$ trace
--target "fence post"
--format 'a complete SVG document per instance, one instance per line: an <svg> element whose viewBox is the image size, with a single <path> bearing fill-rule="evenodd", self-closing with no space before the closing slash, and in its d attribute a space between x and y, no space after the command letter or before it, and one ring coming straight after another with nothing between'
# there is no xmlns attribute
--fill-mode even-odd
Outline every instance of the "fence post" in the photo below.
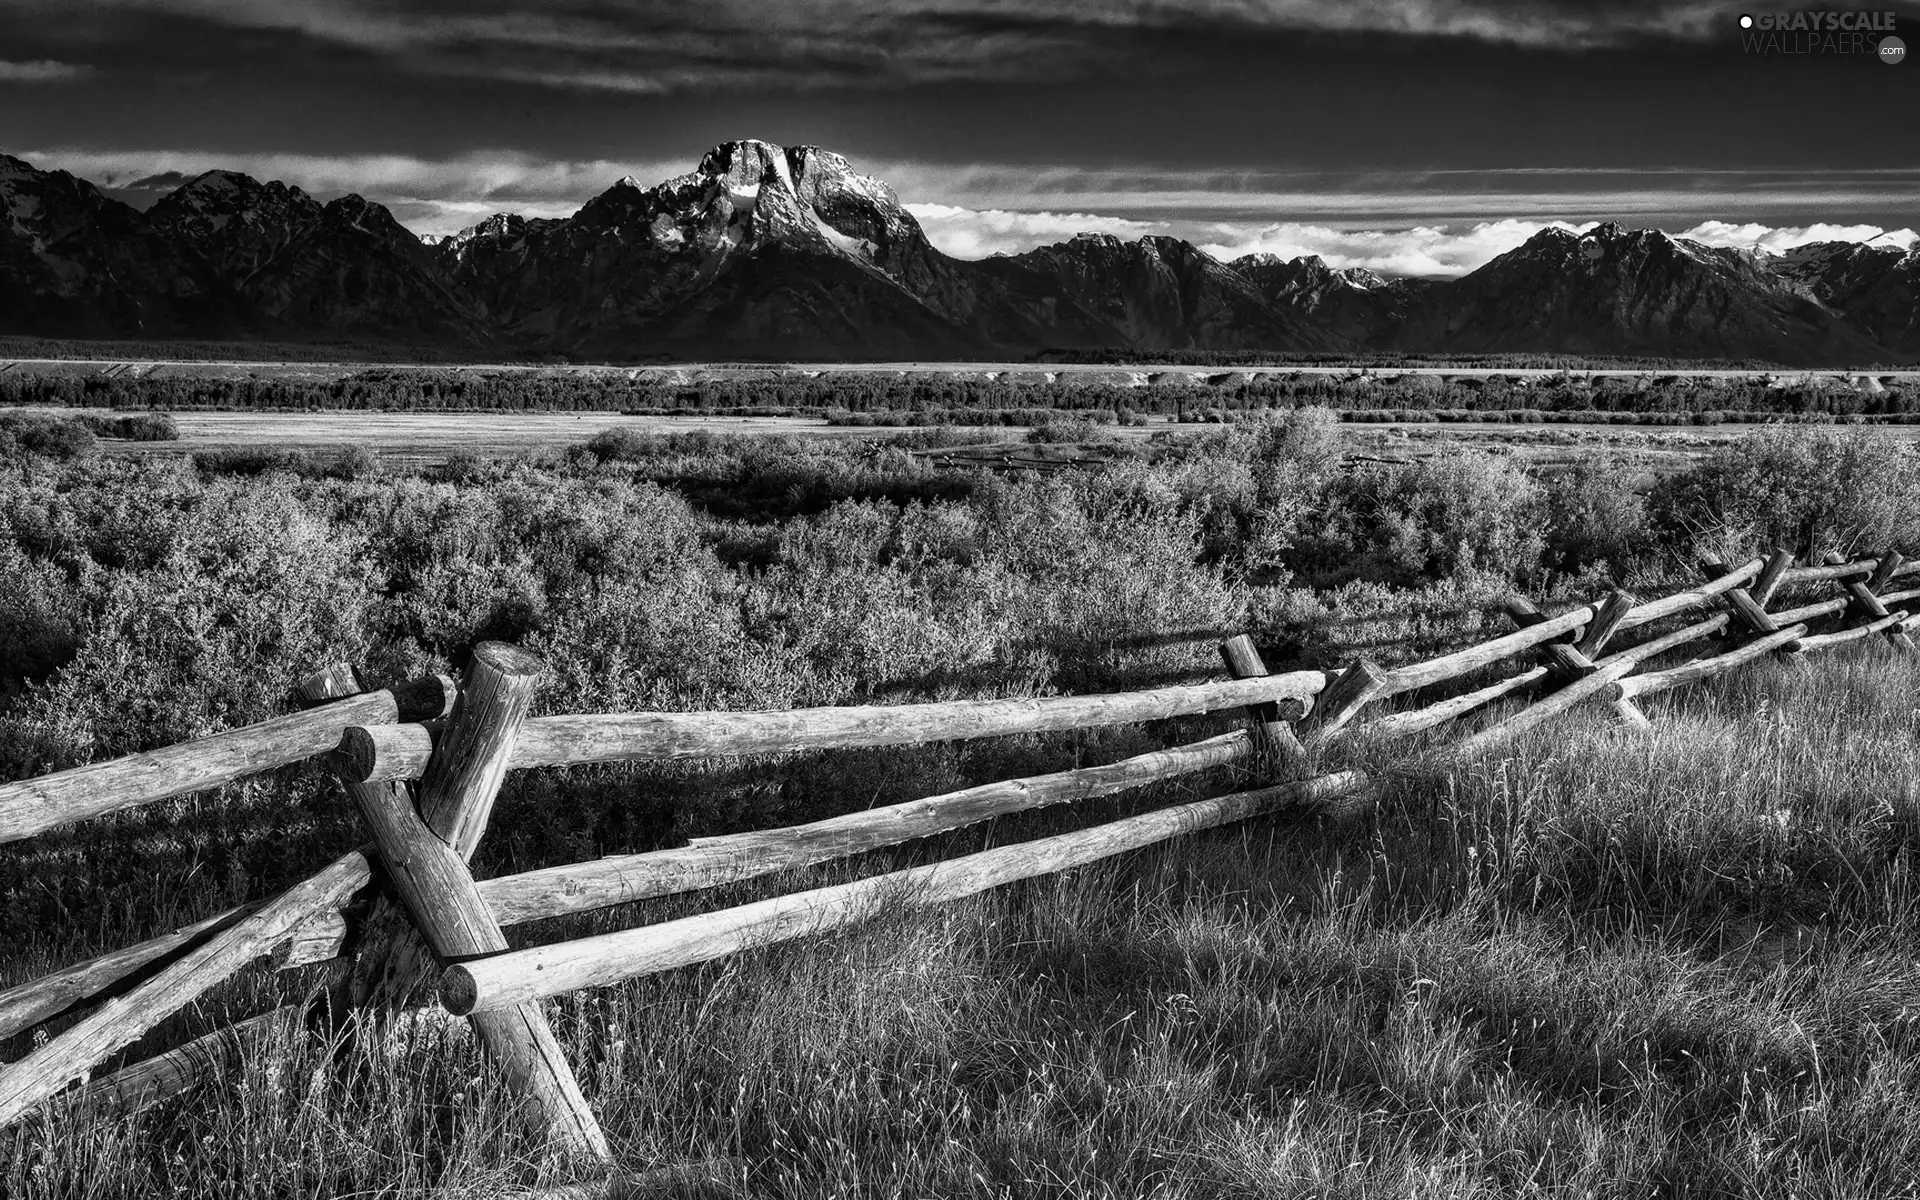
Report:
<svg viewBox="0 0 1920 1200"><path fill-rule="evenodd" d="M1750 597L1763 609L1769 605L1787 569L1791 567L1794 557L1791 551L1783 548L1776 548L1749 589Z"/></svg>
<svg viewBox="0 0 1920 1200"><path fill-rule="evenodd" d="M1854 602L1850 610L1850 615L1864 616L1870 620L1877 620L1890 615L1883 602L1875 595L1868 582L1855 578L1840 581ZM1912 652L1919 648L1897 623L1883 631L1888 640L1903 651ZM1847 561L1841 554L1829 551L1822 560L1828 565L1838 565ZM1877 568L1873 575L1879 578L1880 572ZM1890 575L1893 568L1889 568L1886 573Z"/></svg>
<svg viewBox="0 0 1920 1200"><path fill-rule="evenodd" d="M1605 645L1634 604L1634 599L1627 593L1617 590L1608 597L1587 627L1579 645L1557 640L1541 647L1541 656L1563 680L1576 683L1593 675L1600 667L1591 656ZM1518 626L1527 628L1547 620L1545 614L1527 598L1516 594L1505 600L1503 607ZM1648 729L1652 724L1641 708L1629 697L1609 702L1617 717L1626 724L1637 729ZM1591 644L1592 650L1582 649Z"/></svg>
<svg viewBox="0 0 1920 1200"><path fill-rule="evenodd" d="M1338 732L1369 702L1385 692L1388 681L1387 673L1368 659L1360 658L1329 681L1306 716L1305 725L1316 739L1325 739Z"/></svg>
<svg viewBox="0 0 1920 1200"><path fill-rule="evenodd" d="M507 941L475 885L465 862L479 842L505 774L512 744L546 667L538 658L505 644L489 642L478 647L415 804L405 782L358 783L340 780L371 826L389 882L435 955L448 963L508 949ZM556 1141L568 1151L611 1163L612 1153L538 1004L526 1004L472 1018L476 1035L508 1080L538 1104ZM371 938L355 968L372 962L389 979L406 979L418 954L417 936Z"/></svg>
<svg viewBox="0 0 1920 1200"><path fill-rule="evenodd" d="M1248 706L1244 711L1254 746L1260 775L1278 774L1293 775L1303 769L1306 761L1306 751L1275 701ZM1219 648L1229 674L1236 679L1266 676L1269 672L1250 635L1240 634L1222 643ZM1298 708L1298 701L1289 703Z"/></svg>

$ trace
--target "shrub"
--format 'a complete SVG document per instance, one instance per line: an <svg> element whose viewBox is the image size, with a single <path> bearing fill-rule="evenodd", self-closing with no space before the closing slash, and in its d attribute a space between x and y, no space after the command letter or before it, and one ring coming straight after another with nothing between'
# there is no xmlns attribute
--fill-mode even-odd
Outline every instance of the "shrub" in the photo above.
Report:
<svg viewBox="0 0 1920 1200"><path fill-rule="evenodd" d="M585 444L585 448L601 463L612 461L630 461L646 457L653 447L657 439L632 428L609 428L598 433Z"/></svg>
<svg viewBox="0 0 1920 1200"><path fill-rule="evenodd" d="M1648 499L1656 522L1665 537L1686 543L1700 556L1730 561L1784 546L1806 552L1878 552L1887 548L1920 546L1920 454L1909 441L1879 435L1865 428L1769 426L1718 449L1692 470L1664 481Z"/></svg>
<svg viewBox="0 0 1920 1200"><path fill-rule="evenodd" d="M324 477L351 481L378 475L380 468L379 458L364 446L356 444L345 448L327 462L321 470Z"/></svg>
<svg viewBox="0 0 1920 1200"><path fill-rule="evenodd" d="M492 473L492 464L490 460L470 450L456 450L432 473L434 477L444 482L460 484L471 484L486 480Z"/></svg>
<svg viewBox="0 0 1920 1200"><path fill-rule="evenodd" d="M315 472L315 460L310 452L298 449L267 449L255 447L233 447L215 450L195 452L193 456L194 466L207 476L251 477L274 471L284 471L308 477Z"/></svg>
<svg viewBox="0 0 1920 1200"><path fill-rule="evenodd" d="M1026 438L1028 442L1037 444L1086 442L1107 436L1106 431L1094 421L1084 416L1065 416L1049 415L1045 420L1031 429Z"/></svg>
<svg viewBox="0 0 1920 1200"><path fill-rule="evenodd" d="M1452 457L1422 460L1409 467L1367 467L1339 480L1330 488L1329 501L1302 539L1303 560L1325 584L1361 578L1405 587L1470 573L1488 573L1510 579L1524 578L1538 566L1544 544L1541 486L1506 458L1488 454L1462 453Z"/></svg>
<svg viewBox="0 0 1920 1200"><path fill-rule="evenodd" d="M97 445L94 433L80 420L8 413L0 415L0 435L5 435L5 440L0 446L11 456L32 455L68 462L91 454Z"/></svg>
<svg viewBox="0 0 1920 1200"><path fill-rule="evenodd" d="M1547 523L1545 559L1548 566L1570 574L1609 573L1618 581L1629 567L1647 555L1654 544L1645 501L1637 487L1641 473L1614 460L1583 456L1573 467L1547 481L1543 495Z"/></svg>
<svg viewBox="0 0 1920 1200"><path fill-rule="evenodd" d="M179 440L178 430L170 414L154 412L119 416L108 416L93 414L84 414L75 419L83 422L97 437L148 442Z"/></svg>

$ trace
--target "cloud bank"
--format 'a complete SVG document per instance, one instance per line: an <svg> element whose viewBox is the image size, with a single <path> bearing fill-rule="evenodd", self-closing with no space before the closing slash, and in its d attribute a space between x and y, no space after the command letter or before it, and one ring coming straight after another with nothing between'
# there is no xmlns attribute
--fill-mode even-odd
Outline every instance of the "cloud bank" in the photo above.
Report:
<svg viewBox="0 0 1920 1200"><path fill-rule="evenodd" d="M0 83L22 83L26 84L71 82L92 75L92 67L54 60L14 61L0 59Z"/></svg>

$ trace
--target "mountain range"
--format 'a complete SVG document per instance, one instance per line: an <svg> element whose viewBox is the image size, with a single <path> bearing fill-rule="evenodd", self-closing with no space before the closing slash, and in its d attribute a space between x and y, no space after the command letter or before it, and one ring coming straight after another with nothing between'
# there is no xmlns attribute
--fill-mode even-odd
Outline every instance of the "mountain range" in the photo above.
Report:
<svg viewBox="0 0 1920 1200"><path fill-rule="evenodd" d="M500 215L429 245L376 204L353 194L322 204L295 187L219 170L197 176L142 213L75 177L0 154L0 333L66 338L366 340L464 355L565 356L590 360L697 359L932 360L1022 357L1043 349L1140 352L1199 349L1325 352L1515 352L1760 359L1798 366L1920 361L1920 250L1823 241L1776 254L1721 248L1608 222L1581 235L1552 227L1457 280L1391 279L1307 257L1252 255L1224 263L1183 239L1086 234L1024 253L969 262L940 253L889 187L828 150L739 140L713 148L692 172L649 187L628 176L563 220Z"/></svg>

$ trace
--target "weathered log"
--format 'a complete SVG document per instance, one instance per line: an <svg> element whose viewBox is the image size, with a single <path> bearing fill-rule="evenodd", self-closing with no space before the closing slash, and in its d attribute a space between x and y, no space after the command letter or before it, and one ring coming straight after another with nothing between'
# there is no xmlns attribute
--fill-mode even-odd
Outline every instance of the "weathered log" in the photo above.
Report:
<svg viewBox="0 0 1920 1200"><path fill-rule="evenodd" d="M1584 700L1601 694L1614 682L1632 670L1635 664L1630 661L1620 660L1604 666L1535 702L1512 716L1464 740L1456 749L1458 757L1468 757L1505 743L1521 733L1567 711Z"/></svg>
<svg viewBox="0 0 1920 1200"><path fill-rule="evenodd" d="M1731 621L1730 615L1723 613L1640 644L1605 655L1596 662L1596 666L1603 667L1619 662L1640 663L1681 645L1707 637L1725 628Z"/></svg>
<svg viewBox="0 0 1920 1200"><path fill-rule="evenodd" d="M1782 583L1801 583L1869 576L1876 566L1876 559L1846 561L1839 554L1828 552L1822 565L1813 565L1791 568L1782 573Z"/></svg>
<svg viewBox="0 0 1920 1200"><path fill-rule="evenodd" d="M1761 634L1771 634L1780 627L1775 620L1744 588L1733 588L1726 593L1725 600L1738 621L1750 632Z"/></svg>
<svg viewBox="0 0 1920 1200"><path fill-rule="evenodd" d="M391 782L349 785L371 829L393 888L442 963L505 950L508 944L497 922L481 898L460 851L432 831L414 807L405 783ZM489 1056L514 1088L530 1096L541 1110L554 1139L569 1152L611 1162L612 1152L538 1004L528 1003L473 1016L474 1029ZM472 757L464 786L485 787L490 778L498 780L483 759L504 760L506 745L493 737L467 738L467 745L495 743ZM507 725L513 718L511 703L481 710L475 719ZM457 794L447 805L449 824L478 835L483 829L460 821Z"/></svg>
<svg viewBox="0 0 1920 1200"><path fill-rule="evenodd" d="M699 839L687 846L546 868L479 881L478 888L491 913L504 926L660 896L707 888L859 854L956 829L1010 813L1113 794L1248 759L1254 746L1248 732L1237 731L1196 743L1143 754L1110 764L1002 781L799 825Z"/></svg>
<svg viewBox="0 0 1920 1200"><path fill-rule="evenodd" d="M1415 710L1391 714L1371 720L1363 728L1366 735L1376 739L1391 739L1434 728L1547 678L1551 670L1545 665L1530 668L1517 675L1468 693Z"/></svg>
<svg viewBox="0 0 1920 1200"><path fill-rule="evenodd" d="M1765 563L1757 558L1731 570L1728 574L1696 588L1636 606L1621 622L1621 629L1633 628L1697 607L1730 590L1745 585L1756 577L1765 568Z"/></svg>
<svg viewBox="0 0 1920 1200"><path fill-rule="evenodd" d="M1883 632L1896 626L1904 627L1910 619L1907 611L1902 609L1864 625L1820 635L1800 638L1801 650L1808 652L1824 649L1864 638L1874 633Z"/></svg>
<svg viewBox="0 0 1920 1200"><path fill-rule="evenodd" d="M62 968L47 975L0 991L0 1041L71 1010L74 1006L110 990L133 975L257 911L258 903L233 908L135 945L111 951ZM344 924L339 911L319 913L293 931L276 962L283 969L326 961L337 955Z"/></svg>
<svg viewBox="0 0 1920 1200"><path fill-rule="evenodd" d="M1843 612L1851 605L1852 600L1843 598L1819 602L1771 614L1777 625L1784 625L1808 622L1823 616Z"/></svg>
<svg viewBox="0 0 1920 1200"><path fill-rule="evenodd" d="M427 764L417 810L405 781L341 782L371 827L391 884L415 925L411 932L386 919L356 963L352 993L389 1009L404 1003L406 981L418 968L422 939L442 962L506 949L505 935L481 898L466 864L483 834L507 770L513 742L546 669L539 658L503 643L485 642L476 648L445 730ZM611 1150L539 1006L524 1005L474 1017L473 1026L485 1050L515 1089L529 1096L541 1111L553 1141L567 1153L611 1162ZM337 769L352 753L334 757Z"/></svg>
<svg viewBox="0 0 1920 1200"><path fill-rule="evenodd" d="M1365 658L1356 661L1331 680L1315 702L1303 725L1314 739L1327 739L1339 733L1367 703L1388 694L1390 674Z"/></svg>
<svg viewBox="0 0 1920 1200"><path fill-rule="evenodd" d="M1667 670L1623 679L1616 685L1615 698L1629 698L1662 691L1715 676L1756 660L1801 638L1806 632L1806 625L1796 623L1725 653L1698 659Z"/></svg>
<svg viewBox="0 0 1920 1200"><path fill-rule="evenodd" d="M1598 669L1596 662L1577 646L1557 640L1542 647L1542 656L1559 680L1568 681L1584 678ZM1607 622L1607 635L1618 628L1634 604L1624 593L1616 592L1600 606L1601 612L1588 627L1589 631L1598 626L1603 617ZM1504 603L1511 617L1525 628L1537 625L1548 619L1539 609L1523 596L1514 595ZM1637 728L1646 728L1650 723L1644 713L1630 702L1618 702L1613 705L1617 716L1625 723ZM1611 617L1605 616L1605 609L1610 606L1617 610ZM1627 599L1625 605L1617 603L1623 598Z"/></svg>
<svg viewBox="0 0 1920 1200"><path fill-rule="evenodd" d="M371 866L364 852L355 850L224 930L158 975L99 1008L16 1063L0 1067L0 1129L12 1123L86 1073L107 1056L138 1039L144 1033L257 958L270 952L316 913L336 911L371 880Z"/></svg>
<svg viewBox="0 0 1920 1200"><path fill-rule="evenodd" d="M1763 609L1770 603L1786 572L1791 567L1793 560L1792 552L1783 548L1777 548L1768 558L1763 568L1753 582L1750 592L1752 599Z"/></svg>
<svg viewBox="0 0 1920 1200"><path fill-rule="evenodd" d="M434 749L434 737L427 724L411 723L390 725L350 726L344 730L338 747L330 763L339 777L350 782L368 783L417 778L424 773Z"/></svg>
<svg viewBox="0 0 1920 1200"><path fill-rule="evenodd" d="M1383 696L1396 695L1460 676L1583 628L1592 620L1597 610L1597 605L1586 605L1554 618L1548 618L1516 632L1427 661L1396 668L1389 672Z"/></svg>
<svg viewBox="0 0 1920 1200"><path fill-rule="evenodd" d="M635 929L454 964L442 977L441 998L454 1014L494 1010L584 988L600 986L865 921L895 903L917 908L955 900L1015 881L1058 872L1192 832L1243 820L1290 804L1321 802L1364 786L1365 775L1347 771L1287 785L1232 794L1135 816L1084 830L988 850L947 861Z"/></svg>
<svg viewBox="0 0 1920 1200"><path fill-rule="evenodd" d="M88 1108L110 1107L121 1112L136 1111L180 1093L200 1082L240 1070L247 1057L266 1045L279 1028L304 1027L302 1005L286 1005L229 1026L223 1026L164 1053L136 1062L84 1085L79 1094L79 1105Z"/></svg>
<svg viewBox="0 0 1920 1200"><path fill-rule="evenodd" d="M523 724L509 764L514 769L618 761L651 761L820 749L895 745L1118 725L1248 707L1266 702L1311 701L1326 686L1327 676L1317 671L1297 671L1262 677L1123 693L880 706L841 706L794 710L731 712L661 712L534 717ZM424 768L415 737L410 750L390 760L381 752L374 770L382 778L417 778Z"/></svg>
<svg viewBox="0 0 1920 1200"><path fill-rule="evenodd" d="M1384 695L1394 695L1462 675L1535 646L1543 645L1588 625L1597 614L1598 605L1589 604L1488 642L1421 663L1393 669ZM1765 564L1756 558L1724 576L1698 588L1637 605L1619 620L1617 630L1634 628L1694 608L1731 589L1745 584L1755 577Z"/></svg>
<svg viewBox="0 0 1920 1200"><path fill-rule="evenodd" d="M1284 720L1276 701L1247 707L1244 711L1260 762L1273 772L1288 775L1301 773L1307 756L1291 725ZM1262 658L1249 635L1240 634L1220 644L1220 652L1229 674L1236 679L1265 677L1269 674ZM1298 707L1298 701L1289 701L1293 705Z"/></svg>
<svg viewBox="0 0 1920 1200"><path fill-rule="evenodd" d="M1574 646L1579 653L1589 658L1596 657L1620 626L1621 622L1637 604L1637 599L1625 591L1615 590L1600 605L1595 616Z"/></svg>
<svg viewBox="0 0 1920 1200"><path fill-rule="evenodd" d="M511 749L546 670L543 660L505 642L483 642L476 648L445 732L420 783L418 807L426 826L466 858L471 857L490 818L492 807L509 768Z"/></svg>
<svg viewBox="0 0 1920 1200"><path fill-rule="evenodd" d="M1574 647L1555 644L1547 649L1555 652L1556 661L1560 662L1572 678L1583 679L1600 670L1598 664ZM1650 727L1651 722L1644 712L1628 698L1609 701L1616 717L1629 726L1641 729Z"/></svg>
<svg viewBox="0 0 1920 1200"><path fill-rule="evenodd" d="M1891 610L1896 605L1920 598L1920 589L1909 589L1900 591L1877 593L1882 603Z"/></svg>
<svg viewBox="0 0 1920 1200"><path fill-rule="evenodd" d="M398 688L368 694L175 745L0 786L0 843L18 840L68 823L226 784L243 777L333 751L345 727L420 720L445 708L438 676Z"/></svg>
<svg viewBox="0 0 1920 1200"><path fill-rule="evenodd" d="M1866 584L1867 589L1877 594L1888 584L1905 560L1905 556L1897 550L1891 550L1882 555Z"/></svg>

